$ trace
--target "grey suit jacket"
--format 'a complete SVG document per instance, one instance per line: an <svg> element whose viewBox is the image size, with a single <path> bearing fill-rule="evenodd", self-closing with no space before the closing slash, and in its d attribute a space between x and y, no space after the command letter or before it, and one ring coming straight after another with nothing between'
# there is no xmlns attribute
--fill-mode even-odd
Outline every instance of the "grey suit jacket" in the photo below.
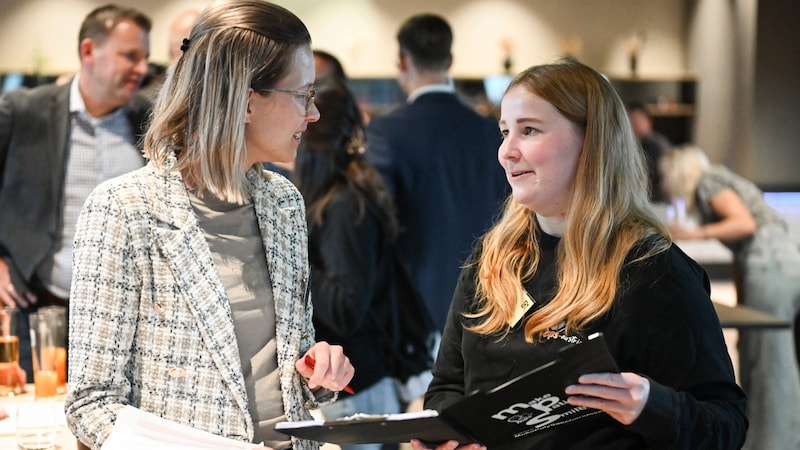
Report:
<svg viewBox="0 0 800 450"><path fill-rule="evenodd" d="M70 129L69 99L70 83L60 86L50 84L31 89L19 89L0 96L0 256L12 263L14 281L21 293L33 275L36 268L51 249L61 224L61 207ZM144 133L150 104L144 97L137 96L124 107L131 125L137 145Z"/></svg>
<svg viewBox="0 0 800 450"><path fill-rule="evenodd" d="M68 423L73 433L87 444L100 446L111 431L118 410L126 403L176 422L235 439L251 441L253 430L229 302L179 173L149 166L99 185L86 202L78 223L74 252L74 274L70 299L69 390L65 404ZM314 396L295 368L295 362L314 342L311 302L307 292L309 277L305 208L300 194L288 180L272 173L248 172L256 215L266 252L276 310L277 353L283 404L288 420L310 419L307 407L316 407ZM318 448L315 442L294 440L293 449Z"/></svg>

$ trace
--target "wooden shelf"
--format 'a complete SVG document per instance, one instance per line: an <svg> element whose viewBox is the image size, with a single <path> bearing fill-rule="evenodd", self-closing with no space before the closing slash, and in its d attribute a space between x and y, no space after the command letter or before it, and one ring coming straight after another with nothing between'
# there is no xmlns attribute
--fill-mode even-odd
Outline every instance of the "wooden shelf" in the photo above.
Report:
<svg viewBox="0 0 800 450"><path fill-rule="evenodd" d="M610 78L624 103L642 103L653 118L654 129L665 135L674 144L679 145L693 141L694 122L697 81L691 77L661 78L639 78L621 77L623 78Z"/></svg>
<svg viewBox="0 0 800 450"><path fill-rule="evenodd" d="M646 109L651 116L673 117L686 116L693 117L695 108L693 104L679 103L672 103L668 104L645 104Z"/></svg>

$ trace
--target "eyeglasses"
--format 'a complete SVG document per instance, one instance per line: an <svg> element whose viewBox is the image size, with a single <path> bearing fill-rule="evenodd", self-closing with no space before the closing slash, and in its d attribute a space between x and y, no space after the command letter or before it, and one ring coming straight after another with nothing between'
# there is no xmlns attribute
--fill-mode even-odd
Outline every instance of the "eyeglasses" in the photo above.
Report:
<svg viewBox="0 0 800 450"><path fill-rule="evenodd" d="M313 86L307 91L294 90L274 88L266 89L262 89L263 92L276 92L287 93L296 96L303 97L305 101L304 106L304 110L306 117L310 112L316 92L315 88Z"/></svg>

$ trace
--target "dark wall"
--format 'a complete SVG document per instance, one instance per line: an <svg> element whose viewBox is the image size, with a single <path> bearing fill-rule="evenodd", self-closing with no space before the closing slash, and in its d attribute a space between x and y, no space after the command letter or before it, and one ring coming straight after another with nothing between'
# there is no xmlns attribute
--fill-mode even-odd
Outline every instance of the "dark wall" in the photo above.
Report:
<svg viewBox="0 0 800 450"><path fill-rule="evenodd" d="M789 190L800 191L800 3L796 0L758 0L757 27L753 103L753 130L749 155L750 172L752 180L769 190Z"/></svg>

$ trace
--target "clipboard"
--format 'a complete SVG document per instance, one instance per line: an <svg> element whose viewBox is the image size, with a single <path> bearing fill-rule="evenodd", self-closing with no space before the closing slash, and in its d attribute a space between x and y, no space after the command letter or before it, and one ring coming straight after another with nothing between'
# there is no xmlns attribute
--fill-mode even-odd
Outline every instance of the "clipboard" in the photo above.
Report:
<svg viewBox="0 0 800 450"><path fill-rule="evenodd" d="M401 443L418 439L432 446L450 440L456 440L461 443L478 442L489 447L524 440L536 434L571 424L598 415L604 415L603 411L567 404L564 390L568 385L575 384L579 376L587 373L620 372L601 333L596 333L582 343L568 346L561 350L557 358L485 392L477 392L460 400L441 411L425 410L420 412L382 415L369 415L359 414L341 419L288 422L280 422L275 425L275 431L301 438L343 445L374 443Z"/></svg>

